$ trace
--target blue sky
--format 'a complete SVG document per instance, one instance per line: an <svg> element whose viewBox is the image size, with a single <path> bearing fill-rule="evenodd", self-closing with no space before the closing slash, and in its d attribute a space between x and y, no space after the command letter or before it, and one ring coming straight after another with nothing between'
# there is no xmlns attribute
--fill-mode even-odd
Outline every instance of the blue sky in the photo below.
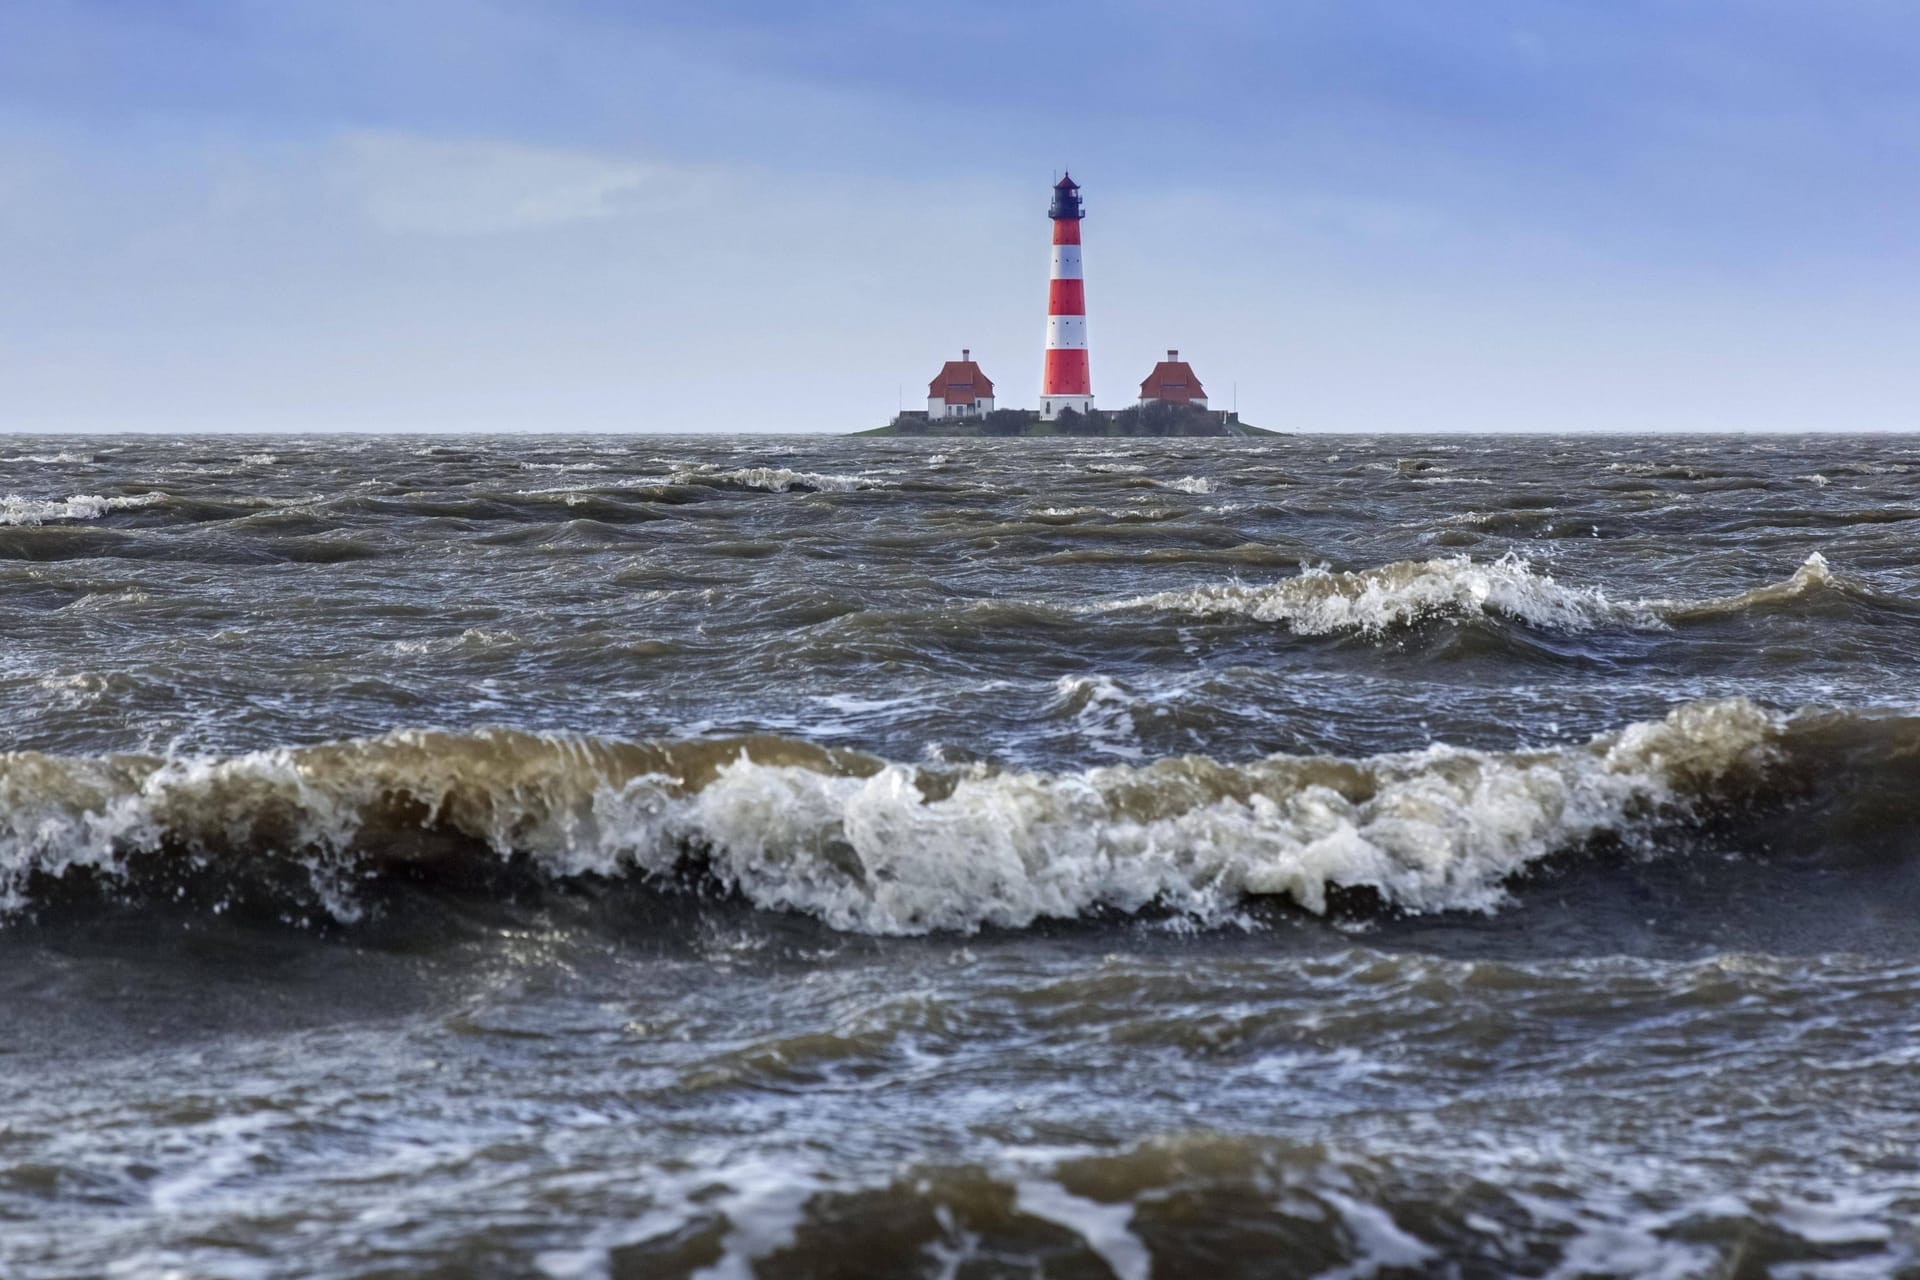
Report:
<svg viewBox="0 0 1920 1280"><path fill-rule="evenodd" d="M1247 420L1289 430L1920 429L1920 8L1901 0L1388 0L951 3L497 0L10 0L0 5L0 429L847 430L916 402L942 359L970 346L1011 405L1036 402L1045 306L1047 185L1064 163L1085 186L1089 329L1098 402L1124 405L1161 350L1179 346L1222 405L1235 395Z"/></svg>

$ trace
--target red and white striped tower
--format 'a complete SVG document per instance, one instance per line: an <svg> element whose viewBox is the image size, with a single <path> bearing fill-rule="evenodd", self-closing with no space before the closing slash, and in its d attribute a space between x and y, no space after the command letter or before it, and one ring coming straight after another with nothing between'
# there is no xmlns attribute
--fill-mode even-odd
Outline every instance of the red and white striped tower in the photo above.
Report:
<svg viewBox="0 0 1920 1280"><path fill-rule="evenodd" d="M1092 404L1081 253L1080 221L1085 217L1076 185L1068 175L1055 184L1049 215L1053 228L1048 317L1041 398L1041 420L1053 420L1067 407L1084 414L1092 409Z"/></svg>

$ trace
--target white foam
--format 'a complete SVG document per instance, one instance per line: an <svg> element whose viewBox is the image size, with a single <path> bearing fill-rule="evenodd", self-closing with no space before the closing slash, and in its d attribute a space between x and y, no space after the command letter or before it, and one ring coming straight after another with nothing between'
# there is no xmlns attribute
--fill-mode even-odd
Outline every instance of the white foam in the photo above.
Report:
<svg viewBox="0 0 1920 1280"><path fill-rule="evenodd" d="M167 501L168 494L156 491L143 494L109 497L98 495L77 495L62 499L36 499L10 493L0 498L0 526L35 526L52 522L96 520L114 511L146 507Z"/></svg>
<svg viewBox="0 0 1920 1280"><path fill-rule="evenodd" d="M1135 699L1108 676L1062 676L1055 684L1055 709L1073 714L1075 725L1089 750L1101 755L1132 760L1142 759L1144 752L1138 744L1133 717Z"/></svg>
<svg viewBox="0 0 1920 1280"><path fill-rule="evenodd" d="M1316 1195L1336 1211L1357 1255L1348 1265L1321 1274L1320 1280L1364 1280L1377 1274L1381 1269L1408 1270L1420 1268L1436 1260L1436 1251L1415 1237L1402 1230L1386 1210L1329 1188L1320 1188Z"/></svg>
<svg viewBox="0 0 1920 1280"><path fill-rule="evenodd" d="M1699 703L1580 746L1524 754L1445 747L1361 758L1277 756L1239 766L1193 757L1056 774L976 769L932 783L911 766L833 756L804 744L640 746L497 732L461 737L404 732L366 741L224 758L71 760L27 754L0 756L0 906L21 906L32 875L85 866L116 873L129 853L179 848L254 857L257 847L310 849L314 887L327 909L350 919L355 908L329 867L354 866L358 850L396 857L392 838L365 828L405 798L426 815L408 818L505 854L525 853L552 875L667 873L695 851L718 880L762 908L803 912L844 930L875 934L963 931L1159 906L1209 924L1235 919L1247 896L1284 896L1313 912L1325 911L1332 887L1371 888L1389 905L1411 913L1493 909L1506 901L1505 881L1539 859L1606 831L1625 837L1739 769L1765 766L1783 723L1745 700Z"/></svg>
<svg viewBox="0 0 1920 1280"><path fill-rule="evenodd" d="M799 471L783 467L758 466L724 471L709 467L683 468L674 471L674 483L693 484L730 484L742 487L782 493L797 489L825 492L849 492L865 489L887 487L883 482L855 476Z"/></svg>
<svg viewBox="0 0 1920 1280"><path fill-rule="evenodd" d="M737 1164L726 1170L729 1189L709 1204L726 1217L730 1229L721 1242L722 1258L694 1273L696 1280L753 1280L756 1273L753 1263L791 1245L802 1222L806 1203L818 1192L819 1186L794 1176L796 1171L784 1162L760 1160Z"/></svg>
<svg viewBox="0 0 1920 1280"><path fill-rule="evenodd" d="M1707 1245L1672 1239L1636 1222L1582 1222L1579 1234L1563 1245L1559 1265L1549 1274L1549 1280L1580 1280L1595 1275L1631 1276L1641 1280L1689 1280L1714 1273L1721 1255ZM1670 1225L1662 1221L1658 1226L1662 1230Z"/></svg>
<svg viewBox="0 0 1920 1280"><path fill-rule="evenodd" d="M1135 1206L1129 1201L1108 1204L1073 1194L1054 1181L1029 1178L1016 1183L1016 1208L1021 1212L1064 1227L1084 1241L1089 1249L1106 1263L1117 1280L1147 1280L1152 1272L1151 1258L1140 1238L1129 1229Z"/></svg>
<svg viewBox="0 0 1920 1280"><path fill-rule="evenodd" d="M876 933L1025 926L1042 917L1069 918L1104 908L1131 912L1155 902L1204 920L1225 919L1245 895L1285 895L1310 910L1324 912L1332 885L1372 887L1390 904L1410 912L1493 909L1505 900L1504 881L1541 857L1603 831L1627 832L1638 819L1678 799L1677 776L1720 775L1763 752L1778 729L1773 718L1745 701L1698 704L1583 747L1526 756L1443 748L1355 760L1277 756L1237 769L1194 758L1060 775L1009 773L963 777L943 799L924 801L909 770L891 765L868 779L829 777L804 769L737 762L666 818L667 826L704 841L719 875L761 906L805 911L844 929Z"/></svg>
<svg viewBox="0 0 1920 1280"><path fill-rule="evenodd" d="M1794 1198L1783 1201L1771 1216L1777 1225L1804 1240L1821 1245L1882 1245L1891 1241L1892 1233L1888 1225L1898 1212L1892 1195L1838 1191L1816 1200Z"/></svg>
<svg viewBox="0 0 1920 1280"><path fill-rule="evenodd" d="M1734 613L1753 607L1796 599L1836 585L1835 575L1824 556L1816 550L1786 579L1730 596L1693 599L1660 598L1613 601L1600 587L1568 588L1513 553L1484 564L1465 556L1398 562L1367 570L1334 572L1323 566L1308 567L1295 577L1265 584L1225 583L1144 595L1092 605L1089 612L1154 610L1204 618L1237 618L1284 624L1298 634L1315 635L1350 631L1373 635L1435 617L1501 616L1543 629L1577 633L1608 624L1661 629L1673 620Z"/></svg>
<svg viewBox="0 0 1920 1280"><path fill-rule="evenodd" d="M1314 635L1348 631L1375 633L1432 617L1496 614L1537 626L1570 631L1587 630L1607 622L1626 621L1641 625L1660 625L1657 615L1643 605L1614 603L1598 588L1567 588L1511 553L1491 563L1478 563L1466 556L1399 562L1358 572L1335 572L1323 566L1305 568L1297 577L1260 585L1228 583L1144 595L1093 606L1095 611L1156 610L1202 617L1237 617L1284 624L1297 633Z"/></svg>

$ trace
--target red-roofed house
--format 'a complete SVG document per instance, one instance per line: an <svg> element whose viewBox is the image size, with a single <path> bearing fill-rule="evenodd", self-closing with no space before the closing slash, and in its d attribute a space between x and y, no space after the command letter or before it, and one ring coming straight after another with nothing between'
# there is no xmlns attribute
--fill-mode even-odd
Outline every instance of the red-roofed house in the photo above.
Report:
<svg viewBox="0 0 1920 1280"><path fill-rule="evenodd" d="M994 386L971 358L969 349L963 349L961 360L947 361L929 386L927 413L930 418L976 416L994 411Z"/></svg>
<svg viewBox="0 0 1920 1280"><path fill-rule="evenodd" d="M1139 402L1143 405L1156 401L1188 405L1204 409L1207 405L1206 393L1188 363L1180 360L1178 351L1169 349L1165 360L1158 363L1141 386Z"/></svg>

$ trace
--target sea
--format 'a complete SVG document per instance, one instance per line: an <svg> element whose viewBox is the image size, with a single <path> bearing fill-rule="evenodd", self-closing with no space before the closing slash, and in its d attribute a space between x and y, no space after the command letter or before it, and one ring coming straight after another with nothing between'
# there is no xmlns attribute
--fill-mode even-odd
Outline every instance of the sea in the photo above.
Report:
<svg viewBox="0 0 1920 1280"><path fill-rule="evenodd" d="M261 436L0 437L0 1277L287 1277L1759 1277L1812 1280L1920 1273L1920 436L1299 436L1225 440L916 440L762 436Z"/></svg>

